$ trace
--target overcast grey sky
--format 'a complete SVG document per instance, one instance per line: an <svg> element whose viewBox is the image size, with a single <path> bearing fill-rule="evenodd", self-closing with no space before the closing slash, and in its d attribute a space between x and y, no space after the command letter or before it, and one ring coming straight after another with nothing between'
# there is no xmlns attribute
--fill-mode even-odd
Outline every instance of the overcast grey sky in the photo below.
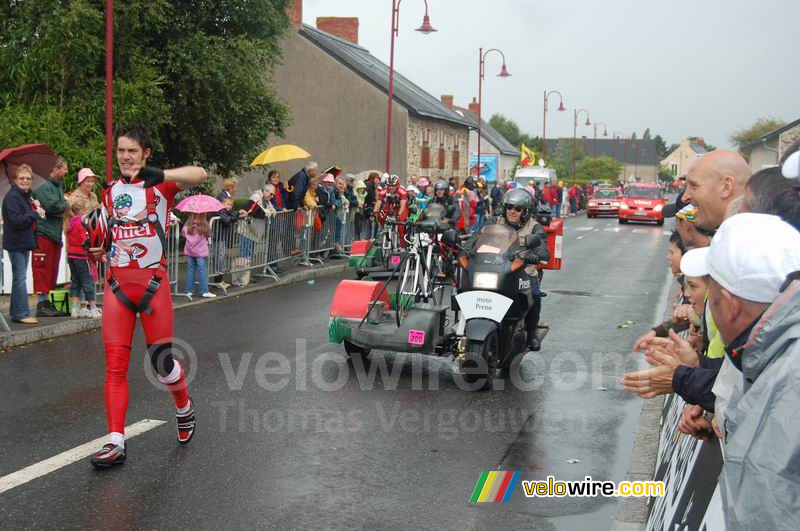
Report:
<svg viewBox="0 0 800 531"><path fill-rule="evenodd" d="M557 113L558 97L552 96L546 136L572 136L572 107L587 108L593 121L608 123L608 130L642 133L647 127L670 143L688 136L701 136L718 147L729 146L729 133L765 115L792 121L800 117L800 0L429 0L431 22L438 32L426 36L414 31L422 23L424 0L402 0L399 37L396 43L395 68L433 95L454 94L457 104L464 106L478 93L478 47L503 49L512 78L496 78L502 61L498 54L488 55L484 93L484 115L499 112L516 121L528 134L541 135L543 90L560 90L569 112ZM317 16L355 16L360 18L360 44L388 64L391 0L304 0L304 21L314 26ZM592 127L579 127L579 134L592 136Z"/></svg>

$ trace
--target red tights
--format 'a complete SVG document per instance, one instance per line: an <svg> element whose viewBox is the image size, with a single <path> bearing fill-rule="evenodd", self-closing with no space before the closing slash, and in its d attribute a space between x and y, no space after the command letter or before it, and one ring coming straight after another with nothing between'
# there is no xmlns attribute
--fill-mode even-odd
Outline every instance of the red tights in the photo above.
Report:
<svg viewBox="0 0 800 531"><path fill-rule="evenodd" d="M106 368L104 393L109 431L124 434L125 418L129 398L127 374L131 353L131 346L136 320L136 314L120 302L106 282L103 309L102 330L106 359ZM173 397L176 407L182 408L187 405L189 398L183 370L178 361L172 359L171 346L173 335L173 311L168 278L165 274L160 287L149 304L153 312L139 314L151 360L160 381L166 385ZM114 268L113 273L125 294L134 304L138 304L154 271L150 269L134 269Z"/></svg>

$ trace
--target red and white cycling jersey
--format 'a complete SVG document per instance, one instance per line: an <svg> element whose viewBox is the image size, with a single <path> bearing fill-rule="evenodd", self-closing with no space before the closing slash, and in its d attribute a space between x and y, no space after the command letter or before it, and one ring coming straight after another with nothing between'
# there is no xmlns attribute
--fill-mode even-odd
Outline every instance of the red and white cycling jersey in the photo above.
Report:
<svg viewBox="0 0 800 531"><path fill-rule="evenodd" d="M114 221L111 234L110 267L143 269L150 268L158 268L162 261L163 250L161 241L152 223L142 222L147 219L147 190L143 186L143 181L138 180L128 183L122 180L117 180L104 193L104 208L108 216ZM173 204L175 196L180 190L175 182L166 182L153 187L152 191L157 217L166 234L168 230L168 216Z"/></svg>
<svg viewBox="0 0 800 531"><path fill-rule="evenodd" d="M408 194L405 188L399 185L393 194L389 192L388 188L385 188L379 192L378 198L381 202L381 211L386 214L393 212L397 214L399 211L401 201L408 201ZM394 196L391 199L390 196Z"/></svg>

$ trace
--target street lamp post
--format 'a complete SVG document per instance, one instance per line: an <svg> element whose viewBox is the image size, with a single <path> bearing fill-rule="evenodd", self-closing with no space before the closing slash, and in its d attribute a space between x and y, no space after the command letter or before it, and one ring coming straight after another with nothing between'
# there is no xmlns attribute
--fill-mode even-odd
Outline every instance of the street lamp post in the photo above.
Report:
<svg viewBox="0 0 800 531"><path fill-rule="evenodd" d="M481 140L482 88L482 84L485 77L485 57L491 52L498 52L502 57L503 61L501 70L497 77L506 78L511 76L506 67L506 58L501 50L494 48L488 50L484 53L483 48L479 48L479 83L478 100L477 141L477 164L478 176L480 176L481 148Z"/></svg>
<svg viewBox="0 0 800 531"><path fill-rule="evenodd" d="M549 92L545 90L544 93L543 126L542 145L542 157L546 163L547 151L546 124L546 115L548 111L548 101L549 97L553 94L558 94L560 101L558 111L562 112L566 110L563 104L563 97L561 93L557 90L553 90Z"/></svg>
<svg viewBox="0 0 800 531"><path fill-rule="evenodd" d="M385 171L390 174L391 154L392 128L393 95L394 89L394 61L395 39L399 33L399 11L401 0L392 0L391 42L390 47L389 88L388 100L387 123L386 167ZM428 13L428 1L424 0L426 9L422 25L416 30L424 34L429 34L438 30L432 27Z"/></svg>
<svg viewBox="0 0 800 531"><path fill-rule="evenodd" d="M633 174L635 180L636 178L638 167L638 147L635 141L632 141L631 143L634 150L634 172Z"/></svg>
<svg viewBox="0 0 800 531"><path fill-rule="evenodd" d="M618 134L621 139L622 139L624 145L624 138L621 133L616 133L618 132L614 131L612 133L612 166L613 168L613 163L615 163L615 148L616 142L618 139ZM619 176L618 172L617 171L617 180ZM623 166L624 168L624 163Z"/></svg>
<svg viewBox="0 0 800 531"><path fill-rule="evenodd" d="M597 147L596 143L597 139L597 130L599 125L602 125L604 129L603 136L607 138L607 125L603 122L595 122L594 125L593 153L592 178L594 180L596 180L596 169Z"/></svg>
<svg viewBox="0 0 800 531"><path fill-rule="evenodd" d="M576 169L577 136L578 115L579 117L580 113L586 113L586 120L585 125L590 127L591 123L590 118L588 110L584 109L580 109L578 110L574 110L574 116L573 139L573 158L572 162L573 170L573 184L575 184L577 178Z"/></svg>
<svg viewBox="0 0 800 531"><path fill-rule="evenodd" d="M113 69L113 46L114 24L113 20L114 0L106 0L106 35L105 90L105 180L110 181L112 177L113 167L112 155L113 149Z"/></svg>

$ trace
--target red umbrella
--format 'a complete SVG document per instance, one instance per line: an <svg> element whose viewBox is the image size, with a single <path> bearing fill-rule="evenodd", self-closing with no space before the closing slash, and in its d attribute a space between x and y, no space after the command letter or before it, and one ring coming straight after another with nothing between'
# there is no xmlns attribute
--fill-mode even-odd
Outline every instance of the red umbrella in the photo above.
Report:
<svg viewBox="0 0 800 531"><path fill-rule="evenodd" d="M4 198L11 185L11 179L18 166L25 164L31 166L35 174L33 187L36 188L44 182L44 177L49 176L55 164L57 156L46 144L27 144L20 146L9 148L0 151L0 200Z"/></svg>

